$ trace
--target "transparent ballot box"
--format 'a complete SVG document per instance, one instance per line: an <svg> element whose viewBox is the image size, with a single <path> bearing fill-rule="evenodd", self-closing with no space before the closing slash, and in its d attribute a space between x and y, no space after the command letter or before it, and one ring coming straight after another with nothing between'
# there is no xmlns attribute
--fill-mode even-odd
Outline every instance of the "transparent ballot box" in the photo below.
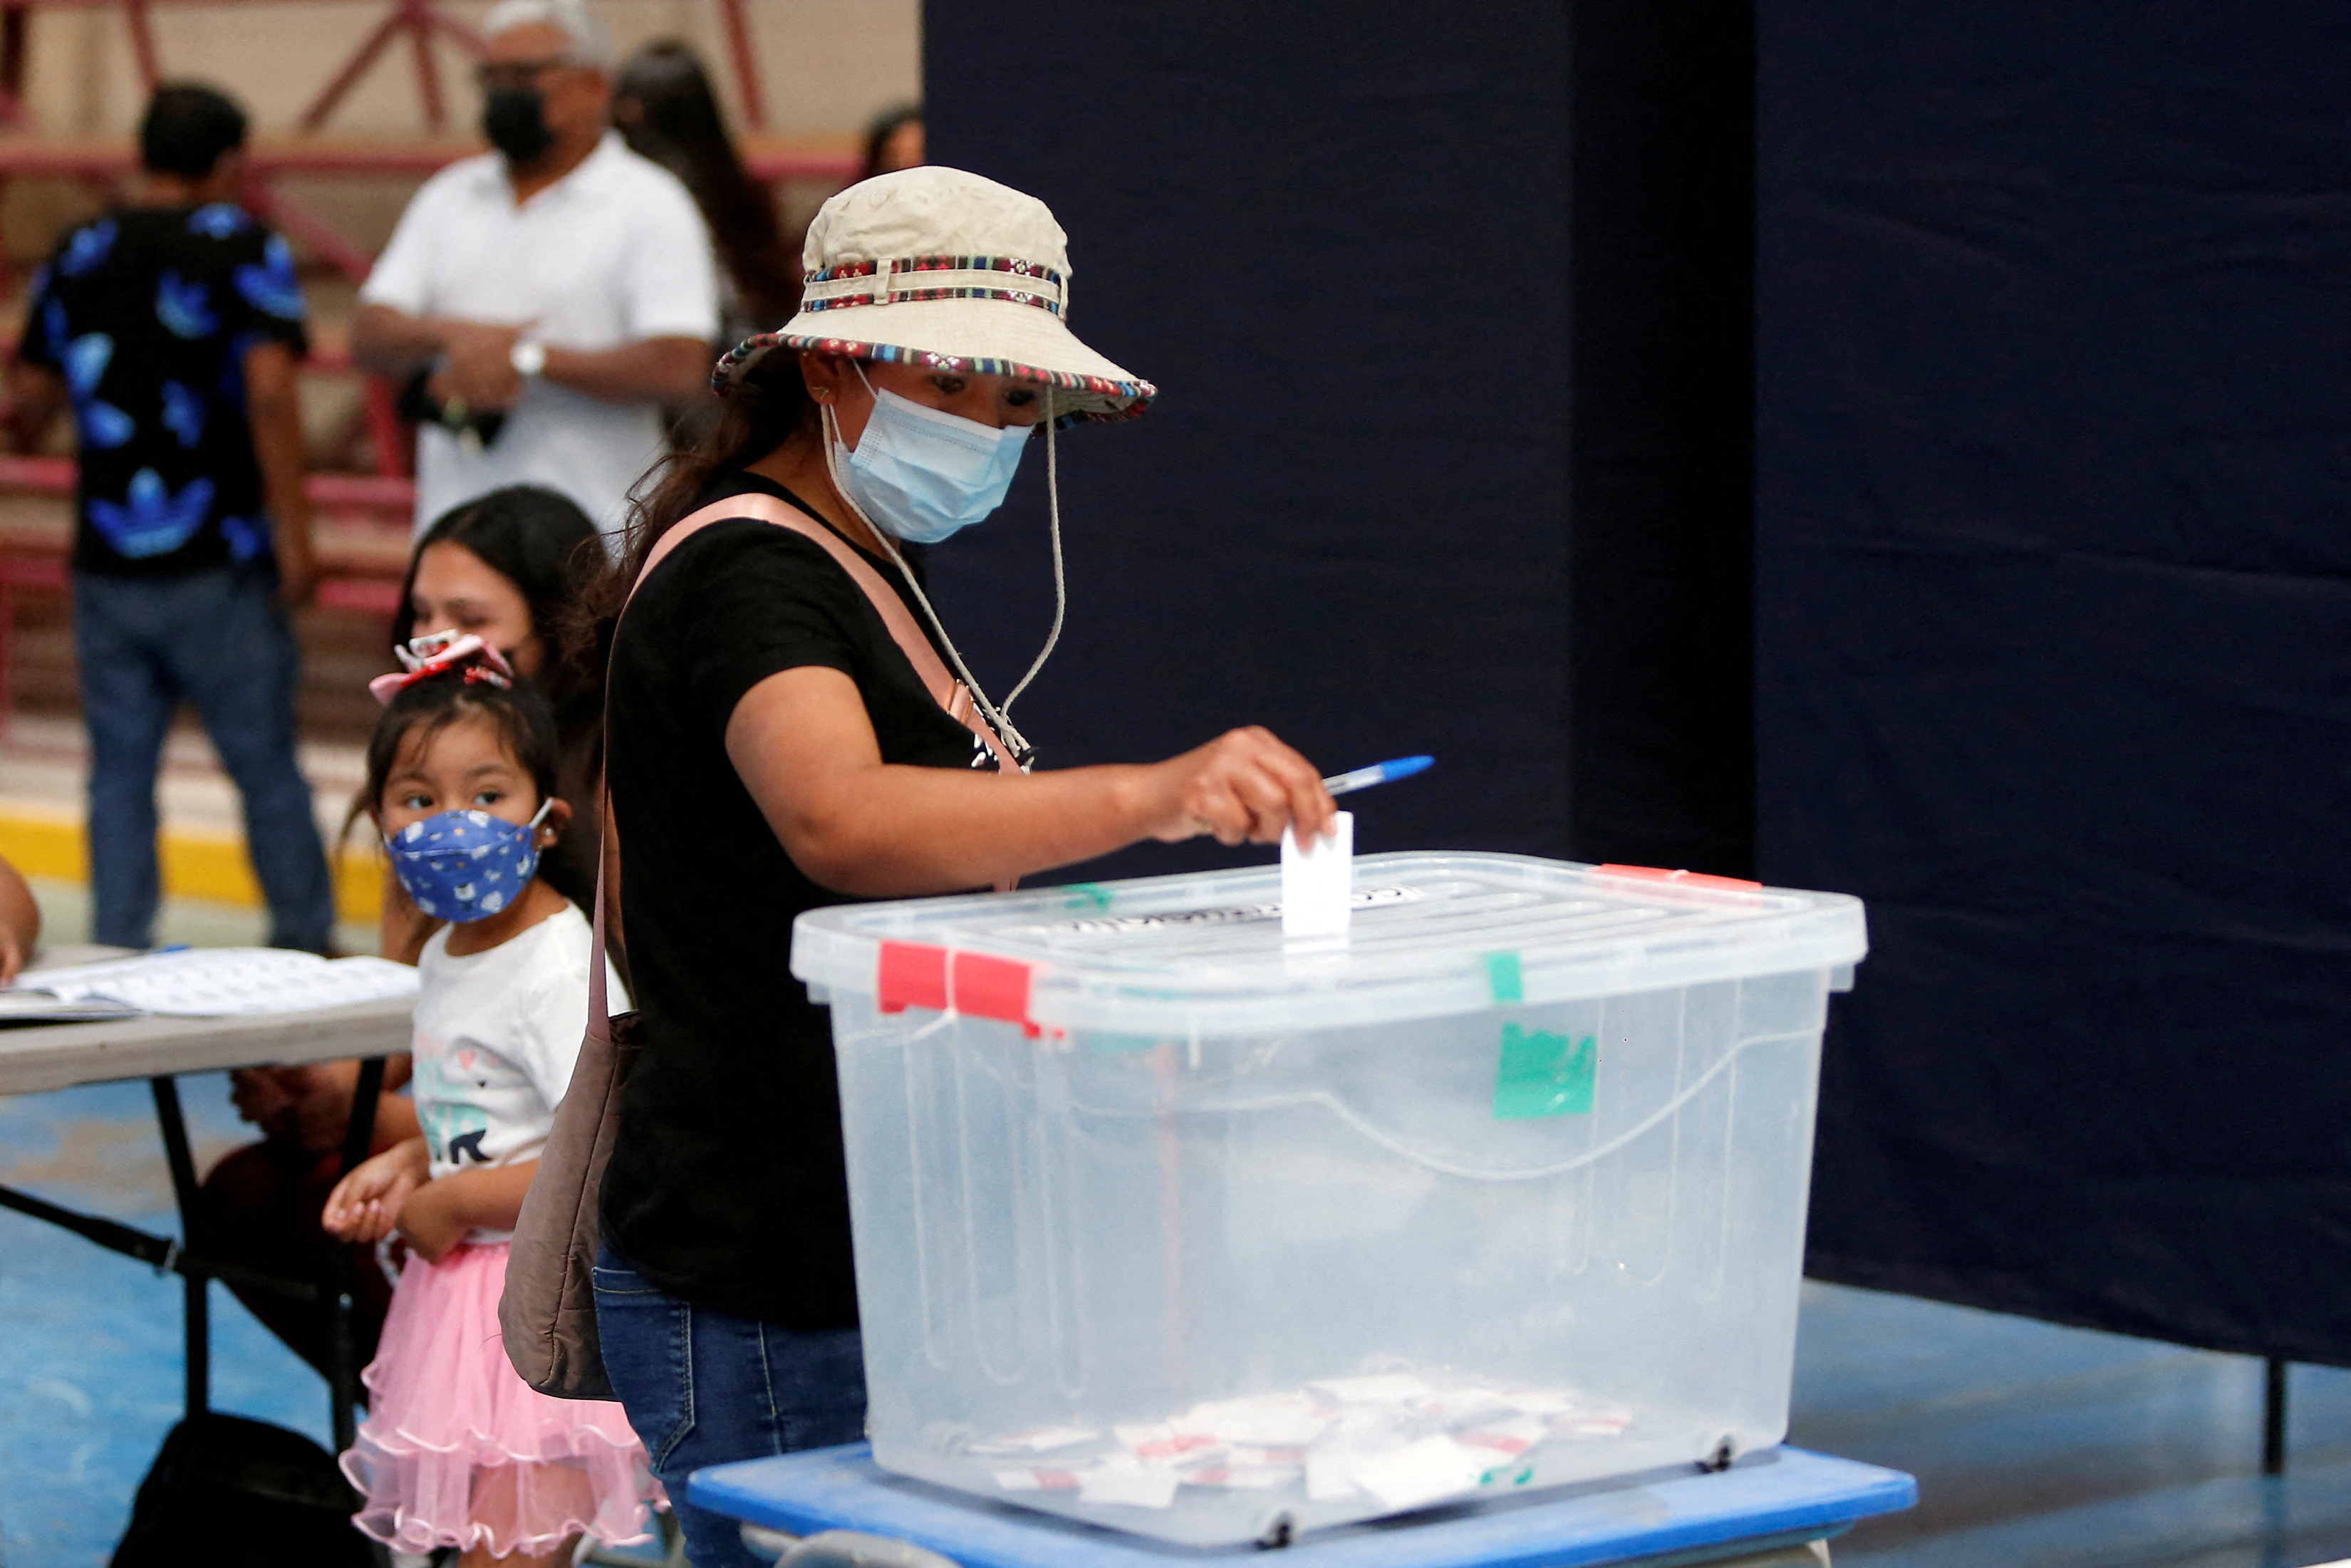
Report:
<svg viewBox="0 0 2351 1568"><path fill-rule="evenodd" d="M833 1011L875 1457L884 1469L979 1495L1187 1544L1242 1543L1427 1506L1674 1466L1718 1463L1782 1439L1790 1389L1819 1052L1826 1000L1865 951L1863 909L1852 897L1489 854L1402 853L1355 860L1347 935L1284 939L1275 869L816 910L797 922L791 967Z"/></svg>

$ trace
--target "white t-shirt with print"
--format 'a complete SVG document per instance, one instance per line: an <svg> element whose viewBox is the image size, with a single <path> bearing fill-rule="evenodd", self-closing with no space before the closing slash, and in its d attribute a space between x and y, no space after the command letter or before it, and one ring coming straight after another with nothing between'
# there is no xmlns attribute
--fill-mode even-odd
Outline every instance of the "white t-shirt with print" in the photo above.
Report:
<svg viewBox="0 0 2351 1568"><path fill-rule="evenodd" d="M453 927L444 926L428 940L419 961L420 988L413 1014L413 1096L434 1179L465 1169L507 1166L538 1158L551 1130L554 1110L568 1089L587 1022L592 927L577 906L569 906L486 952L453 957L446 949ZM609 1002L614 1012L627 1009L626 992L608 963ZM480 1243L508 1239L509 1230L476 1228L467 1239Z"/></svg>

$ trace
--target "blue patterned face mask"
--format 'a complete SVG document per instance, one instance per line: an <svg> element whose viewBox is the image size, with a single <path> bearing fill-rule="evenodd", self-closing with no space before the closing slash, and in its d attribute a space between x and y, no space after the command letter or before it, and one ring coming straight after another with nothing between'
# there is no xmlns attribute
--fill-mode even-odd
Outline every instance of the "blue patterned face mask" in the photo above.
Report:
<svg viewBox="0 0 2351 1568"><path fill-rule="evenodd" d="M398 879L421 911L429 917L469 924L506 909L532 880L538 864L537 831L554 803L549 799L528 824L517 824L478 809L444 811L411 824L385 840L386 851Z"/></svg>
<svg viewBox="0 0 2351 1568"><path fill-rule="evenodd" d="M829 403L825 408L828 457L835 484L876 527L903 540L932 545L987 517L1002 505L1032 429L1028 424L997 428L912 402L866 382L875 403L855 449L844 449Z"/></svg>

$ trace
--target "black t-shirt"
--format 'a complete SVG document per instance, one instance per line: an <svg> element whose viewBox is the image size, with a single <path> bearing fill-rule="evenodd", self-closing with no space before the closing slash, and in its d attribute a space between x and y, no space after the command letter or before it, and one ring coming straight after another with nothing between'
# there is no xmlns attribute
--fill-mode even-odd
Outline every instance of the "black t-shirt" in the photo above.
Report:
<svg viewBox="0 0 2351 1568"><path fill-rule="evenodd" d="M925 688L863 592L819 545L789 530L748 517L715 523L677 547L641 584L614 639L607 744L612 816L621 841L626 943L644 1045L623 1092L619 1134L601 1197L607 1236L656 1285L697 1305L802 1330L853 1325L856 1310L837 1083L829 1015L787 971L792 921L803 910L854 901L814 883L790 861L733 768L723 737L739 699L764 678L796 666L830 666L855 681L886 763L966 768L986 752ZM754 490L799 503L763 478L726 474L702 497L705 503ZM905 598L895 567L869 555L868 561Z"/></svg>
<svg viewBox="0 0 2351 1568"><path fill-rule="evenodd" d="M271 340L307 352L302 295L287 244L233 204L216 204L197 208L131 208L112 211L67 234L37 278L18 356L65 377L76 422L78 458L76 570L118 575L166 576L271 557L270 526L247 413L243 362L252 348Z"/></svg>

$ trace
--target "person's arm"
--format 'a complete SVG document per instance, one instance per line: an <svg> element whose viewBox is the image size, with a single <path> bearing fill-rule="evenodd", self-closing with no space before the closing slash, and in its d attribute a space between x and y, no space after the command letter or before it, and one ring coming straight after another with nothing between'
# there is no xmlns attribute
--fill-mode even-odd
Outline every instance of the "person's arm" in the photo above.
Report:
<svg viewBox="0 0 2351 1568"><path fill-rule="evenodd" d="M429 315L413 315L381 302L361 303L353 321L350 343L354 361L361 366L392 376L404 376L449 358L453 371L462 366L468 376L480 374L493 364L502 364L511 376L510 354L520 328Z"/></svg>
<svg viewBox="0 0 2351 1568"><path fill-rule="evenodd" d="M821 886L853 895L885 898L925 895L983 886L1106 853L1148 837L1174 842L1207 832L1228 845L1274 842L1294 820L1303 836L1326 831L1335 806L1307 759L1261 728L1236 729L1191 752L1155 765L1093 767L1019 777L884 763L858 689L847 674L826 666L802 666L768 676L745 694L732 712L724 739L732 764L794 863Z"/></svg>
<svg viewBox="0 0 2351 1568"><path fill-rule="evenodd" d="M686 337L653 337L604 350L583 350L548 346L543 379L607 401L653 401L679 403L707 392L713 355L708 341Z"/></svg>
<svg viewBox="0 0 2351 1568"><path fill-rule="evenodd" d="M243 1119L258 1126L266 1138L287 1141L312 1155L324 1155L341 1149L348 1134L360 1068L357 1058L290 1066L247 1067L232 1071L232 1101ZM388 1058L383 1087L377 1102L372 1141L378 1144L412 1137L419 1131L413 1100L395 1092L411 1077L411 1060L403 1054Z"/></svg>
<svg viewBox="0 0 2351 1568"><path fill-rule="evenodd" d="M354 358L370 368L395 375L412 374L417 368L445 362L436 396L459 398L475 410L506 409L520 399L526 380L513 363L515 345L528 335L528 327L470 321L449 318L408 316L385 304L364 304L354 322L352 343ZM605 401L684 402L706 388L711 351L705 340L679 337L653 337L596 351L547 345L542 378Z"/></svg>
<svg viewBox="0 0 2351 1568"><path fill-rule="evenodd" d="M260 342L246 351L244 367L253 444L271 520L274 549L281 580L280 599L289 608L306 604L316 591L319 571L312 535L313 517L305 486L307 451L301 425L298 387L298 361L294 348L283 340Z"/></svg>
<svg viewBox="0 0 2351 1568"><path fill-rule="evenodd" d="M5 385L8 402L5 423L11 449L23 454L37 451L45 444L51 426L68 403L68 388L63 376L53 368L14 358L6 366Z"/></svg>
<svg viewBox="0 0 2351 1568"><path fill-rule="evenodd" d="M435 1264L476 1227L507 1229L516 1225L538 1161L467 1169L428 1182L409 1194L399 1214L399 1228L412 1250Z"/></svg>
<svg viewBox="0 0 2351 1568"><path fill-rule="evenodd" d="M22 875L5 859L0 859L0 984L11 983L37 946L42 925L39 908Z"/></svg>

